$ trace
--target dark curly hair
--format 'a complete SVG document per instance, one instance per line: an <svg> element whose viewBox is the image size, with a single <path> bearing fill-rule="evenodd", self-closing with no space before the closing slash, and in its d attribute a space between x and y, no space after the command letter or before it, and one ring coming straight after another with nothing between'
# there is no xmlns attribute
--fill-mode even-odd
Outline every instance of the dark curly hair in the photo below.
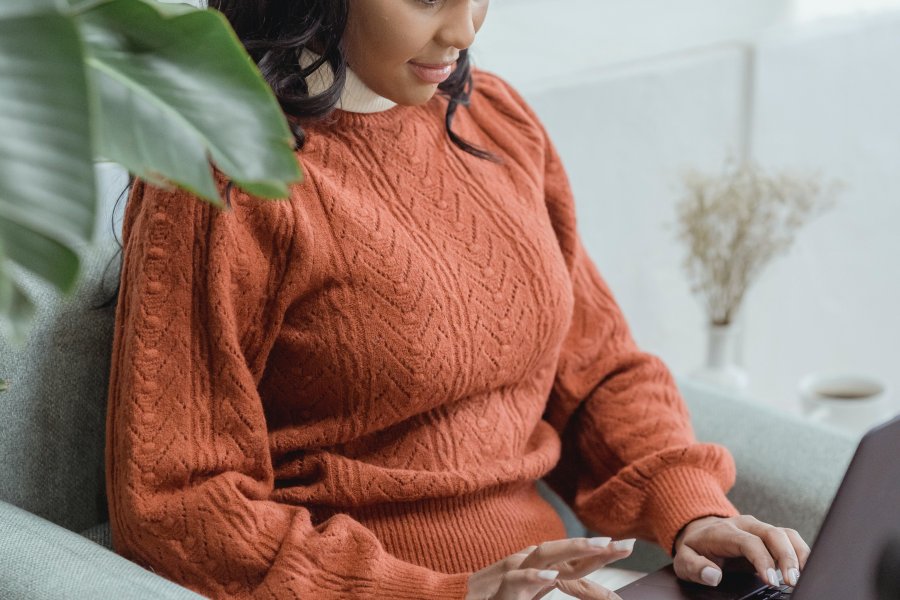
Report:
<svg viewBox="0 0 900 600"><path fill-rule="evenodd" d="M346 63L342 43L349 11L349 0L209 0L209 7L220 11L228 20L244 46L273 90L289 122L296 140L296 149L303 148L305 134L300 124L302 120L323 118L332 112L338 103L346 78ZM461 149L478 157L498 162L496 156L461 139L451 128L454 115L459 105L468 106L473 84L467 49L461 49L456 68L449 78L438 85L438 92L449 99L445 119L446 130L451 141ZM330 64L334 77L332 85L320 94L310 97L306 79L326 61ZM319 59L302 71L299 67L300 52L305 48L313 49L311 45L324 49Z"/></svg>
<svg viewBox="0 0 900 600"><path fill-rule="evenodd" d="M343 37L349 13L349 0L208 0L208 7L223 14L274 93L287 119L295 140L295 150L301 150L306 140L302 122L325 119L336 109L345 83L347 66L343 48ZM477 157L500 163L502 159L463 140L451 128L458 105L469 106L473 84L468 49L461 49L453 74L438 86L438 93L448 98L445 125L448 137L460 149ZM334 76L331 86L319 94L310 96L306 79L327 61ZM303 48L321 49L320 58L303 70L300 66L299 59ZM115 303L118 293L118 285L110 298L96 308L105 308ZM229 179L225 189L225 203L230 206L230 193L234 183ZM118 198L120 202L136 178L129 173L128 183ZM121 253L121 242L116 238Z"/></svg>

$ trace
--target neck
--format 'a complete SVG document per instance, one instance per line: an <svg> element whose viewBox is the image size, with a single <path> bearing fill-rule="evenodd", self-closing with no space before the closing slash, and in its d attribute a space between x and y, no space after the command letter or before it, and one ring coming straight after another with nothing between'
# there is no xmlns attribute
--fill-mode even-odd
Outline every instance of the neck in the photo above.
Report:
<svg viewBox="0 0 900 600"><path fill-rule="evenodd" d="M360 113L370 113L384 111L396 105L392 100L379 95L372 90L348 67L346 74L346 80L337 107L344 111ZM330 64L326 61L311 74L307 78L310 96L316 95L324 91L333 83L334 77ZM300 63L301 68L305 68L317 60L321 56L305 47L301 52Z"/></svg>

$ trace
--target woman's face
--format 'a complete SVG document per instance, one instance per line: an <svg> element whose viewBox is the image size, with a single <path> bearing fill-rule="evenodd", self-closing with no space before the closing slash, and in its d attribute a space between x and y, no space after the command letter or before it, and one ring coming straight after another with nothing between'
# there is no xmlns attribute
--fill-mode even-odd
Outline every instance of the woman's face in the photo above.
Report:
<svg viewBox="0 0 900 600"><path fill-rule="evenodd" d="M489 0L350 0L347 28L343 39L348 65L366 85L378 94L399 104L414 105L425 103L433 96L441 80L446 78L455 65L442 69L423 69L415 65L434 65L453 63L461 50L471 45L486 16Z"/></svg>

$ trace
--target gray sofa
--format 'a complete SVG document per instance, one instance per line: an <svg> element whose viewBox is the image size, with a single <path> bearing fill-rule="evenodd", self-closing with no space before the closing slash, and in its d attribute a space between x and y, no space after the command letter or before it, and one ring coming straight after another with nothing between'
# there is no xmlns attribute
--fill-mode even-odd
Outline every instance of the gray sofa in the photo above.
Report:
<svg viewBox="0 0 900 600"><path fill-rule="evenodd" d="M103 468L106 388L114 308L93 310L115 286L118 273L118 259L110 263L117 246L110 240L84 252L85 264L81 285L72 297L62 298L48 287L26 277L27 290L41 302L36 324L27 344L16 349L0 339L0 378L9 380L9 390L0 394L0 570L0 598L6 600L79 599L196 599L200 596L111 552ZM688 403L699 439L722 443L733 451L738 467L738 482L730 496L742 511L774 523L793 526L812 542L855 446L854 440L734 399L689 381L677 381ZM633 555L615 566L648 570L667 563L665 554L653 545L639 542ZM556 495L540 482L541 491L561 512L571 536L590 534Z"/></svg>

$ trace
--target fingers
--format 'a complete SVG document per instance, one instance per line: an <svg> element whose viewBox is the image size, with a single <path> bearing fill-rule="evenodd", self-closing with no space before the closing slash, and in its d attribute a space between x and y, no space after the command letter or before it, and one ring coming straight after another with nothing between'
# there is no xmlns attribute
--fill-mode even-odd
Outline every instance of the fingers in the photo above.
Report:
<svg viewBox="0 0 900 600"><path fill-rule="evenodd" d="M771 585L779 585L778 575L775 569L775 563L764 542L757 536L744 530L737 538L738 545L741 550L741 554L749 560L757 570L758 576Z"/></svg>
<svg viewBox="0 0 900 600"><path fill-rule="evenodd" d="M800 570L804 569L809 556L811 549L796 530L789 528L785 528L784 530L791 541L800 563Z"/></svg>
<svg viewBox="0 0 900 600"><path fill-rule="evenodd" d="M558 563L587 556L594 556L608 552L607 546L609 546L611 541L609 537L585 538L569 538L543 542L521 563L520 568L549 568Z"/></svg>
<svg viewBox="0 0 900 600"><path fill-rule="evenodd" d="M577 579L611 563L625 558L631 554L635 540L629 539L611 543L606 548L594 555L572 559L559 563L554 563L551 567L560 570L560 579Z"/></svg>
<svg viewBox="0 0 900 600"><path fill-rule="evenodd" d="M609 590L587 580L578 582L580 577L597 569L608 563L626 557L631 553L635 540L630 538L612 543L609 537L591 538L569 538L545 542L527 547L491 565L477 575L499 577L500 585L491 597L495 600L536 600L545 596L556 587L578 598L608 600L622 600ZM565 583L560 583L561 577L565 577Z"/></svg>
<svg viewBox="0 0 900 600"><path fill-rule="evenodd" d="M689 545L683 545L675 556L674 563L674 569L678 577L682 579L704 584L710 586L716 586L721 582L722 576L722 572L718 565L709 559L697 553Z"/></svg>
<svg viewBox="0 0 900 600"><path fill-rule="evenodd" d="M764 543L758 536L738 527L715 527L710 531L710 535L706 538L707 545L723 548L728 556L743 556L753 564L762 578L768 580L768 569L774 569L775 564ZM702 548L694 548L705 555Z"/></svg>
<svg viewBox="0 0 900 600"><path fill-rule="evenodd" d="M540 592L531 599L534 600L539 600L553 591L553 589L558 589L570 596L584 600L622 600L620 596L608 589L585 578L569 580L558 579L554 586L546 589Z"/></svg>
<svg viewBox="0 0 900 600"><path fill-rule="evenodd" d="M772 585L779 585L778 578L771 560L773 556L783 576L784 581L790 585L796 585L799 574L800 562L792 540L783 528L777 527L764 523L749 515L744 515L742 518L745 529L759 538L763 543L769 558L766 562L766 580ZM759 569L760 565L753 563Z"/></svg>
<svg viewBox="0 0 900 600"><path fill-rule="evenodd" d="M742 528L741 523L732 518L712 525L703 529L702 533L693 538L686 538L678 554L682 552L689 547L696 553L707 557L713 556L736 557L742 556L751 562L760 578L770 583L775 580L777 586L777 575L775 571L775 563L764 542L756 535Z"/></svg>
<svg viewBox="0 0 900 600"><path fill-rule="evenodd" d="M530 599L547 588L551 590L559 571L529 568L507 571L501 578L501 583L493 598L497 600L517 600L521 598L526 598Z"/></svg>
<svg viewBox="0 0 900 600"><path fill-rule="evenodd" d="M762 522L750 515L740 516L721 520L703 528L685 539L679 554L686 546L699 556L709 558L743 556L752 563L759 577L771 585L780 585L782 580L790 585L796 585L801 569L804 567L809 554L809 548L795 530L778 527ZM688 576L691 580L698 581L693 577ZM698 564L695 559L692 564Z"/></svg>
<svg viewBox="0 0 900 600"><path fill-rule="evenodd" d="M614 592L586 578L580 578L578 579L558 579L554 587L573 597L585 600L622 600L621 597Z"/></svg>
<svg viewBox="0 0 900 600"><path fill-rule="evenodd" d="M511 555L510 555L488 567L488 569L499 571L500 573L517 569L522 568L522 563L532 551L536 549L536 544L525 548Z"/></svg>
<svg viewBox="0 0 900 600"><path fill-rule="evenodd" d="M553 592L556 588L555 584L551 586L546 588L539 592L530 599L532 600L539 600L549 594Z"/></svg>

